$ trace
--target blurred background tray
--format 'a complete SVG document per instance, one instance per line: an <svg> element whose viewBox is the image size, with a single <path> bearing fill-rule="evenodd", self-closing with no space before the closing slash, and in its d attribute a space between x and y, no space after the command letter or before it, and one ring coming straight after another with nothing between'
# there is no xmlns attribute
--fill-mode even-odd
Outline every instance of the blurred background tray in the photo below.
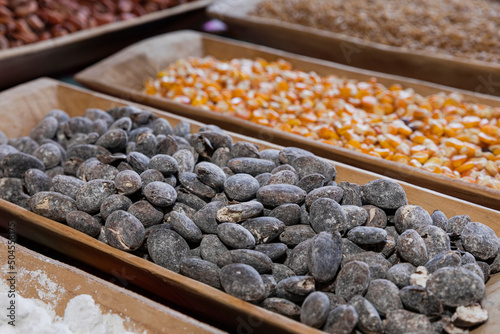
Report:
<svg viewBox="0 0 500 334"><path fill-rule="evenodd" d="M111 247L65 225L37 215L8 202L0 200L0 229L6 230L9 222L14 220L17 224L17 233L21 236L35 241L43 246L57 251L107 273L126 272L129 282L158 295L172 303L189 311L190 316L203 317L204 321L231 332L248 332L248 330L261 333L318 333L320 332L290 319L238 299L204 284L175 273L146 260ZM47 113L54 108L65 110L72 116L83 115L86 108L94 107L104 109L130 104L140 106L126 101L74 87L49 79L41 79L13 88L0 94L0 116L3 120L0 127L10 138L28 134L31 128ZM500 212L483 207L399 181L405 190L410 203L421 205L426 210L431 212L435 209L440 209L449 217L459 214L468 214L472 220L484 223L500 234ZM500 275L493 275L487 285L488 299L484 305L490 314L490 321L473 333L494 333L500 325ZM338 172L337 181L347 181L362 184L383 176L338 163L334 163ZM193 131L197 131L202 124L182 117L150 108L143 107L166 119L174 126L182 120L190 122ZM262 149L271 148L280 149L281 147L270 143L228 132L236 142L243 140L255 143Z"/></svg>
<svg viewBox="0 0 500 334"><path fill-rule="evenodd" d="M103 314L117 314L122 318L125 329L138 333L182 333L224 333L216 329L125 289L112 284L78 269L47 257L16 244L15 248L16 294L26 298L40 299L52 307L57 316L64 317L64 311L68 302L75 296L83 294L91 295ZM11 246L5 238L0 237L0 254L6 255ZM7 271L1 270L0 277L4 283L10 275Z"/></svg>
<svg viewBox="0 0 500 334"><path fill-rule="evenodd" d="M60 37L19 47L0 50L0 90L4 89L40 76L58 74L64 71L73 69L77 67L88 65L117 51L124 47L147 37L174 30L193 28L205 19L205 7L214 0L199 0L194 1L125 21L118 21L91 29L83 30Z"/></svg>
<svg viewBox="0 0 500 334"><path fill-rule="evenodd" d="M327 31L286 22L275 19L262 18L248 14L263 0L219 0L208 7L208 15L221 20L228 25L231 36L287 51L357 67L414 78L477 92L495 95L500 95L500 64L496 64L471 60L443 54L438 54L386 45Z"/></svg>
<svg viewBox="0 0 500 334"><path fill-rule="evenodd" d="M399 163L382 159L344 148L323 143L230 116L171 101L159 96L147 95L144 91L144 83L147 78L156 76L157 72L178 59L189 57L203 57L209 55L219 59L228 59L240 57L249 58L261 57L267 60L285 59L291 63L294 68L306 71L314 71L322 76L334 74L340 77L359 80L367 80L373 77L386 86L399 82L405 88L411 87L418 93L425 96L440 92L458 91L465 96L465 100L500 107L500 98L479 94L475 94L448 87L416 80L381 73L358 69L347 66L297 55L256 45L190 31L179 31L151 38L133 45L77 74L76 80L90 88L126 99L149 105L207 123L214 123L230 131L236 132L262 139L284 146L296 146L307 149L321 156L431 189L489 207L500 209L500 191L490 188L422 170Z"/></svg>

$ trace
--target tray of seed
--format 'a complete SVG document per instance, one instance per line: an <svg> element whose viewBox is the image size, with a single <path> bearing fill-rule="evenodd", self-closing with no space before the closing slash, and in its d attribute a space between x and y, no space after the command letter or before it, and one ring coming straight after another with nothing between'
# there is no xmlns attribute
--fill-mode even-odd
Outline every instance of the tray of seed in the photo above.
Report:
<svg viewBox="0 0 500 334"><path fill-rule="evenodd" d="M214 123L228 130L252 136L286 146L297 146L328 158L409 182L489 207L500 209L500 153L499 138L500 100L495 97L471 93L420 81L367 71L296 55L268 48L187 31L164 35L136 44L76 75L78 81L94 89L210 123Z"/></svg>
<svg viewBox="0 0 500 334"><path fill-rule="evenodd" d="M5 255L0 274L0 304L4 312L0 320L0 333L28 333L32 332L61 333L103 333L116 334L125 333L129 334L138 333L223 333L216 329L125 289L112 284L78 269L52 259L16 244L16 226L12 223L9 227L8 240L0 236L0 252Z"/></svg>
<svg viewBox="0 0 500 334"><path fill-rule="evenodd" d="M347 5L344 1L300 0L219 0L208 8L208 14L227 23L232 34L238 38L288 51L362 68L400 75L483 93L500 95L499 83L500 79L498 18L500 14L500 5L495 0L477 0L464 2L449 0L436 2L425 0L407 2L379 0L373 1L364 0L350 1Z"/></svg>
<svg viewBox="0 0 500 334"><path fill-rule="evenodd" d="M217 125L206 125L178 116L70 86L44 78L0 93L1 130L0 163L3 172L0 181L0 226L5 229L15 221L16 232L104 271L126 273L128 281L157 294L166 300L231 332L314 333L319 329L329 332L387 333L471 331L476 334L497 332L500 308L499 285L500 257L499 252L500 212L323 158L297 147L284 147L221 130Z"/></svg>
<svg viewBox="0 0 500 334"><path fill-rule="evenodd" d="M150 1L146 0L137 1L123 0L94 1L76 0L55 1L29 0L25 1L0 1L0 74L0 90L43 75L49 75L84 66L111 54L136 41L163 32L191 27L204 16L204 9L212 0L179 1L175 0Z"/></svg>

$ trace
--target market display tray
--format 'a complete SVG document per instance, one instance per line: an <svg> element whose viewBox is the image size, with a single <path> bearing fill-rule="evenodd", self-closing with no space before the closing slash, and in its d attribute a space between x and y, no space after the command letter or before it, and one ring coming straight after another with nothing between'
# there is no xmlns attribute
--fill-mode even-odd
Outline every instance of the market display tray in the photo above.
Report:
<svg viewBox="0 0 500 334"><path fill-rule="evenodd" d="M238 38L292 52L362 68L435 82L441 84L487 94L500 95L500 64L477 61L439 53L434 53L387 45L328 31L273 19L261 18L250 14L262 0L220 0L209 6L207 11L209 16L219 19L227 24L232 35Z"/></svg>
<svg viewBox="0 0 500 334"><path fill-rule="evenodd" d="M54 74L88 64L105 57L131 44L144 38L168 31L188 28L204 17L204 8L214 0L201 0L193 2L186 3L170 8L125 21L120 21L85 30L75 32L68 35L18 47L0 50L0 90L41 76Z"/></svg>
<svg viewBox="0 0 500 334"><path fill-rule="evenodd" d="M116 249L58 222L42 217L6 201L0 200L0 228L7 229L8 222L16 222L16 233L49 248L53 249L107 273L125 272L129 282L156 294L172 303L190 311L192 315L203 315L203 319L211 319L214 324L234 332L281 333L319 333L319 331L282 316L236 298L209 286L173 272L137 256ZM197 131L203 124L179 116L65 84L49 79L39 79L0 93L0 129L10 137L16 137L29 134L31 128L41 120L53 108L65 110L71 116L83 115L86 109L92 107L104 109L131 104L150 110L159 116L166 119L174 126L182 120L190 122L192 131ZM429 212L439 208L449 217L459 214L468 214L472 220L484 223L500 234L500 212L403 182L399 182L405 190L409 203L420 205ZM472 333L496 333L500 324L500 274L492 276L487 284L487 297L483 305L489 312L490 320L484 325L477 329ZM384 176L339 163L334 161L338 173L337 182L346 181L362 184ZM240 141L252 142L262 149L273 148L280 150L280 146L260 140L228 132L235 142Z"/></svg>
<svg viewBox="0 0 500 334"><path fill-rule="evenodd" d="M51 307L59 317L64 317L65 307L72 298L82 294L91 295L103 314L116 314L122 318L125 329L137 333L224 333L216 329L128 290L117 286L76 268L65 264L28 249L12 242L10 235L8 240L0 236L0 253L3 259L7 259L7 254L11 254L13 270L1 270L0 275L2 282L7 283L7 279L13 275L15 279L14 283L15 293L25 298L40 299ZM11 232L14 237L19 226L11 225ZM1 265L7 265L7 261Z"/></svg>
<svg viewBox="0 0 500 334"><path fill-rule="evenodd" d="M424 96L430 95L441 91L457 91L464 95L466 100L500 107L500 98L479 94L475 94L448 87L416 80L354 68L334 63L297 55L269 48L191 31L181 31L158 36L133 45L77 74L75 80L93 89L125 99L149 105L204 122L213 123L231 131L240 133L286 146L295 146L307 149L321 156L431 189L492 208L500 209L500 191L440 175L423 170L343 148L330 145L233 117L216 113L144 93L144 83L147 78L156 76L157 72L178 59L188 57L201 57L210 55L220 59L228 59L237 57L252 58L259 57L269 60L280 58L287 60L297 69L308 71L314 71L320 75L335 75L364 81L376 76L378 81L387 86L394 83L399 83L406 87L410 87Z"/></svg>

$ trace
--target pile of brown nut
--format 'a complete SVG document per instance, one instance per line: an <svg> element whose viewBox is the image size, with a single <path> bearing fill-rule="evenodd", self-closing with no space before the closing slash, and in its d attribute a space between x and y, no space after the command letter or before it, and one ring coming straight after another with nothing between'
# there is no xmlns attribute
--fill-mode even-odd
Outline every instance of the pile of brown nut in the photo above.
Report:
<svg viewBox="0 0 500 334"><path fill-rule="evenodd" d="M253 14L262 17L275 19L329 31L388 45L403 47L413 50L421 50L433 53L439 53L483 61L499 63L500 59L500 35L499 30L500 2L490 0L444 0L440 1L424 0L403 1L395 0L356 0L352 1L332 0L265 0L260 3Z"/></svg>
<svg viewBox="0 0 500 334"><path fill-rule="evenodd" d="M32 43L66 35L73 32L91 28L116 21L127 20L190 1L168 0L106 0L100 1L78 0L0 0L0 49L4 49Z"/></svg>
<svg viewBox="0 0 500 334"><path fill-rule="evenodd" d="M337 172L333 164L303 149L291 147L261 150L252 142L236 141L217 126L205 125L196 133L191 133L190 124L182 121L174 127L165 119L135 107L118 107L107 111L94 108L87 109L84 116L70 118L63 110L51 110L26 137L8 139L0 130L0 197L43 216L66 224L115 248L135 254L170 270L197 280L241 299L331 333L351 333L356 329L363 333L466 333L468 329L486 322L489 314L480 305L485 295L485 284L491 275L500 272L499 239L490 227L473 221L466 214L448 218L439 210L429 213L420 206L409 204L403 187L391 179L374 180L363 185L335 181Z"/></svg>

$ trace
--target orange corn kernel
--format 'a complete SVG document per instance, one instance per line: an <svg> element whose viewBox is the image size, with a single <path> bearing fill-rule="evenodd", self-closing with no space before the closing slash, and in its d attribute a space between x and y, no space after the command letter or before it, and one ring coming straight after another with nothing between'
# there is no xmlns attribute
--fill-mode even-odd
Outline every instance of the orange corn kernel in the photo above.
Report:
<svg viewBox="0 0 500 334"><path fill-rule="evenodd" d="M456 168L454 169L461 174L467 171L472 169L474 167L474 163L471 161L469 161L462 164Z"/></svg>
<svg viewBox="0 0 500 334"><path fill-rule="evenodd" d="M460 166L465 163L468 159L468 156L466 155L455 155L457 156L453 156L450 160L451 160L451 164L453 168L456 168Z"/></svg>
<svg viewBox="0 0 500 334"><path fill-rule="evenodd" d="M409 165L415 167L420 168L422 167L422 163L421 163L417 160L415 159L411 159L409 163Z"/></svg>
<svg viewBox="0 0 500 334"><path fill-rule="evenodd" d="M421 145L416 145L412 147L411 146L410 151L412 155L416 153L423 152L425 152L427 148L425 147L427 146Z"/></svg>
<svg viewBox="0 0 500 334"><path fill-rule="evenodd" d="M361 105L366 108L369 109L373 108L377 103L377 99L375 97L371 96L363 96L361 99Z"/></svg>
<svg viewBox="0 0 500 334"><path fill-rule="evenodd" d="M291 132L292 128L290 124L284 123L283 123L278 126L278 128L279 130L287 132Z"/></svg>
<svg viewBox="0 0 500 334"><path fill-rule="evenodd" d="M432 124L430 129L431 133L439 137L443 136L444 132L444 127L440 124Z"/></svg>
<svg viewBox="0 0 500 334"><path fill-rule="evenodd" d="M451 147L455 148L458 152L459 151L465 146L465 143L462 141L455 138L450 138L446 141L445 145Z"/></svg>
<svg viewBox="0 0 500 334"><path fill-rule="evenodd" d="M318 130L318 134L319 138L326 139L333 139L337 140L340 139L336 132L331 128L327 127L323 127Z"/></svg>
<svg viewBox="0 0 500 334"><path fill-rule="evenodd" d="M298 119L289 119L286 123L291 126L298 126L302 124L302 122Z"/></svg>
<svg viewBox="0 0 500 334"><path fill-rule="evenodd" d="M341 96L345 98L347 98L351 96L351 89L349 87L345 86L339 89L340 93Z"/></svg>
<svg viewBox="0 0 500 334"><path fill-rule="evenodd" d="M367 154L378 158L382 158L382 155L381 157L380 153L373 151L371 151Z"/></svg>
<svg viewBox="0 0 500 334"><path fill-rule="evenodd" d="M492 155L499 156L500 154L500 145L493 145L489 147L489 150L494 154Z"/></svg>
<svg viewBox="0 0 500 334"><path fill-rule="evenodd" d="M398 133L402 134L400 135L410 136L413 132L413 130L407 126L405 125L400 125L402 126L398 127Z"/></svg>
<svg viewBox="0 0 500 334"><path fill-rule="evenodd" d="M424 139L428 139L422 134L416 134L413 139L413 142L417 144L421 144L426 140Z"/></svg>
<svg viewBox="0 0 500 334"><path fill-rule="evenodd" d="M500 133L499 129L497 126L489 125L491 124L488 124L481 126L480 129L482 132L490 136L495 137L499 137Z"/></svg>
<svg viewBox="0 0 500 334"><path fill-rule="evenodd" d="M358 149L361 149L361 143L359 141L355 140L349 140L347 143L347 145L354 147Z"/></svg>
<svg viewBox="0 0 500 334"><path fill-rule="evenodd" d="M481 119L479 117L475 116L466 116L462 118L462 123L465 127L466 128L478 127L480 123Z"/></svg>
<svg viewBox="0 0 500 334"><path fill-rule="evenodd" d="M318 118L314 113L310 112L309 113L305 113L299 116L299 119L304 123L313 123L318 121Z"/></svg>
<svg viewBox="0 0 500 334"><path fill-rule="evenodd" d="M417 152L413 154L412 154L411 158L416 160L422 164L426 162L428 159L429 158L429 154L425 152Z"/></svg>
<svg viewBox="0 0 500 334"><path fill-rule="evenodd" d="M480 141L485 144L489 145L493 145L497 143L498 141L498 139L492 136L488 135L483 132L480 132L478 135Z"/></svg>
<svg viewBox="0 0 500 334"><path fill-rule="evenodd" d="M398 162L402 163L407 164L409 163L410 159L409 157L401 153L395 153L392 158L392 160Z"/></svg>
<svg viewBox="0 0 500 334"><path fill-rule="evenodd" d="M380 157L385 158L391 154L392 153L389 149L385 148L376 148L372 151L376 153L380 156Z"/></svg>

